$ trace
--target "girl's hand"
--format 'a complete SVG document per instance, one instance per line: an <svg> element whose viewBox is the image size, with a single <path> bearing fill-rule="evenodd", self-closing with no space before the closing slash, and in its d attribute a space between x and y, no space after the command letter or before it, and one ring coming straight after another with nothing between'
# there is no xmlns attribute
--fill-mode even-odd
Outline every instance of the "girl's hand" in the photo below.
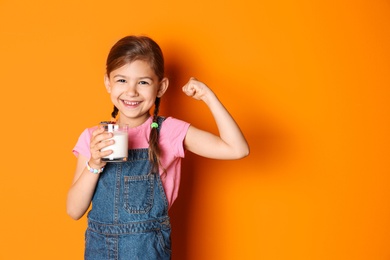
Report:
<svg viewBox="0 0 390 260"><path fill-rule="evenodd" d="M187 84L183 86L182 91L188 96L192 97L197 100L201 100L205 101L205 99L207 96L208 95L212 93L212 92L204 83L197 80L196 78L192 77L191 77Z"/></svg>
<svg viewBox="0 0 390 260"><path fill-rule="evenodd" d="M108 139L113 137L113 133L106 132L103 127L99 126L92 134L91 142L90 145L90 149L91 157L89 163L90 167L97 169L104 167L107 164L101 160L103 157L107 156L113 152L112 150L102 151L100 150L103 148L113 144L115 140L108 140Z"/></svg>

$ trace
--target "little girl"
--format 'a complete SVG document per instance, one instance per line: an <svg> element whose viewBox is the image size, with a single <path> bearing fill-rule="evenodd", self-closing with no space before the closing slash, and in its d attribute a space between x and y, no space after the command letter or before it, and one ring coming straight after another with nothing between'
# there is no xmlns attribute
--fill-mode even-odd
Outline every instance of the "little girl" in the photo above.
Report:
<svg viewBox="0 0 390 260"><path fill-rule="evenodd" d="M120 163L107 163L101 159L111 154L112 150L101 149L113 144L112 135L101 127L87 128L80 136L73 152L77 157L77 164L72 185L69 190L67 200L67 213L74 219L80 219L86 212L92 202L92 207L88 214L88 227L85 240L85 259L97 260L104 259L171 259L170 230L168 211L178 195L181 162L186 150L207 158L222 159L238 159L249 155L249 147L237 124L209 87L192 77L182 89L185 94L203 102L209 107L219 130L219 136L197 128L186 122L170 117L165 118L158 116L160 100L168 88L169 81L164 75L164 61L162 51L155 41L145 36L127 36L118 41L111 49L107 59L104 83L114 105L112 116L117 120L117 124L127 124L129 140L128 161ZM154 105L153 116L149 113Z"/></svg>

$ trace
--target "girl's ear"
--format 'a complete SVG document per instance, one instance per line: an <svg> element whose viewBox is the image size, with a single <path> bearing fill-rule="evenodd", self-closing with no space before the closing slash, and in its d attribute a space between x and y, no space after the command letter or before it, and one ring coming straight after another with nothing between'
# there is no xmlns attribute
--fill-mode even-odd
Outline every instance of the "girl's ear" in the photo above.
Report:
<svg viewBox="0 0 390 260"><path fill-rule="evenodd" d="M157 93L157 97L160 98L163 96L167 89L169 85L169 81L168 78L164 77L161 81L159 85L159 88Z"/></svg>
<svg viewBox="0 0 390 260"><path fill-rule="evenodd" d="M104 82L106 89L108 93L112 93L111 92L110 80L107 74L105 74L104 78Z"/></svg>

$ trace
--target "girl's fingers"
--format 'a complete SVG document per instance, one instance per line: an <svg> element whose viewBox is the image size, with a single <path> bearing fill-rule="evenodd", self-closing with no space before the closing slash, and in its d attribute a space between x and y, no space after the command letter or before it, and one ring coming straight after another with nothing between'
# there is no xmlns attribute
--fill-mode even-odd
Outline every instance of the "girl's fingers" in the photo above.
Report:
<svg viewBox="0 0 390 260"><path fill-rule="evenodd" d="M183 87L183 92L188 96L193 96L195 94L195 90L192 86L192 89L191 87L187 85Z"/></svg>
<svg viewBox="0 0 390 260"><path fill-rule="evenodd" d="M101 158L110 155L113 151L111 150L101 151L101 149L113 144L115 140L109 139L113 137L113 133L105 132L105 130L101 127L97 128L92 134L92 136L90 146L91 159L97 164L101 163Z"/></svg>

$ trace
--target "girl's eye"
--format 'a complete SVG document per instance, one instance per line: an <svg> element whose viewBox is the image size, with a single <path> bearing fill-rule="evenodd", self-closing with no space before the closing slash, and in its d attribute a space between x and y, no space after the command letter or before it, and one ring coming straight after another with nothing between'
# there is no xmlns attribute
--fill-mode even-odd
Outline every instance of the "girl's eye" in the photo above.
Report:
<svg viewBox="0 0 390 260"><path fill-rule="evenodd" d="M150 83L146 81L140 81L139 84L142 85L147 85Z"/></svg>
<svg viewBox="0 0 390 260"><path fill-rule="evenodd" d="M126 80L124 79L118 79L117 82L122 83L126 83Z"/></svg>

